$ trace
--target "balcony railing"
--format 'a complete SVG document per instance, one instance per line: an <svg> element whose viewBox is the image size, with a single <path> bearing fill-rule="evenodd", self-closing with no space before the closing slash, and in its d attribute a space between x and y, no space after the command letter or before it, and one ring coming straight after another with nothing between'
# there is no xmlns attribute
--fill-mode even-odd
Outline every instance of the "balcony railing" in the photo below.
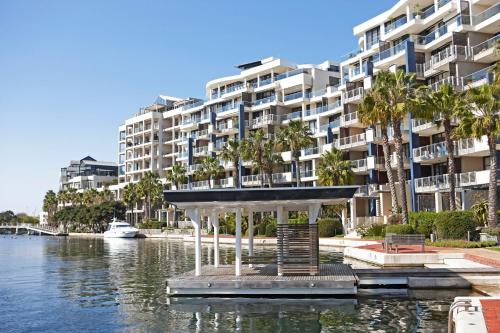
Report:
<svg viewBox="0 0 500 333"><path fill-rule="evenodd" d="M286 95L285 94L283 99L284 101L285 102L301 98L304 96L302 91L298 92L297 92L290 94Z"/></svg>
<svg viewBox="0 0 500 333"><path fill-rule="evenodd" d="M239 103L235 103L234 105L232 104L227 104L217 109L216 113L220 113L232 110L238 109L240 105Z"/></svg>
<svg viewBox="0 0 500 333"><path fill-rule="evenodd" d="M441 85L445 84L450 85L456 89L458 90L462 90L463 88L463 83L462 78L455 77L453 76L449 76L439 81L429 85L429 88L434 91L437 91Z"/></svg>
<svg viewBox="0 0 500 333"><path fill-rule="evenodd" d="M362 145L366 144L366 137L365 133L355 135L341 138L337 141L338 145L338 148L343 149L349 148L350 147Z"/></svg>
<svg viewBox="0 0 500 333"><path fill-rule="evenodd" d="M493 79L493 73L492 71L494 67L494 66L494 65L475 72L462 78L462 82L463 86L474 85L478 82L484 81L488 82L492 77Z"/></svg>
<svg viewBox="0 0 500 333"><path fill-rule="evenodd" d="M415 179L415 190L418 192L433 192L439 190L444 190L449 189L449 177L448 173L443 175L439 175L427 177L419 178ZM456 186L459 187L473 186L481 184L487 184L489 180L489 170L483 170L479 171L475 171L457 174L455 176L456 182Z"/></svg>
<svg viewBox="0 0 500 333"><path fill-rule="evenodd" d="M264 79L259 81L259 87L265 86L272 83L273 81L274 83L274 79L271 77Z"/></svg>
<svg viewBox="0 0 500 333"><path fill-rule="evenodd" d="M342 120L342 126L345 126L359 121L358 116L358 112L353 112L343 115Z"/></svg>
<svg viewBox="0 0 500 333"><path fill-rule="evenodd" d="M355 172L363 172L367 170L367 160L365 157L364 159L352 160L351 161L351 169Z"/></svg>
<svg viewBox="0 0 500 333"><path fill-rule="evenodd" d="M391 57L397 54L404 52L404 51L406 47L406 41L403 41L399 43L390 48L379 53L373 56L373 62L376 63Z"/></svg>
<svg viewBox="0 0 500 333"><path fill-rule="evenodd" d="M285 118L282 120L290 120L294 119L301 118L302 114L302 111L297 111L295 112L294 112L287 114L283 116Z"/></svg>
<svg viewBox="0 0 500 333"><path fill-rule="evenodd" d="M472 23L475 25L479 24L494 16L499 13L500 13L500 3L497 3L480 13L472 17Z"/></svg>
<svg viewBox="0 0 500 333"><path fill-rule="evenodd" d="M435 6L433 5L431 6L422 12L420 14L421 19L425 19L429 17L430 16L435 13Z"/></svg>
<svg viewBox="0 0 500 333"><path fill-rule="evenodd" d="M280 80L297 75L307 73L307 70L305 69L298 69L290 71L277 75L275 78L276 81Z"/></svg>
<svg viewBox="0 0 500 333"><path fill-rule="evenodd" d="M500 41L500 34L497 35L477 45L472 47L472 55L475 56L483 52L496 47Z"/></svg>
<svg viewBox="0 0 500 333"><path fill-rule="evenodd" d="M313 109L307 110L305 112L305 117L323 113L326 112L336 109L342 106L342 104L340 100L337 100L337 101L331 104L326 105L318 107Z"/></svg>
<svg viewBox="0 0 500 333"><path fill-rule="evenodd" d="M231 93L237 91L242 90L246 87L245 86L242 82L241 84L237 84L229 87L223 92L222 91L222 95Z"/></svg>
<svg viewBox="0 0 500 333"><path fill-rule="evenodd" d="M274 95L271 96L256 100L253 102L253 106L256 106L265 104L274 102L276 100L276 96Z"/></svg>
<svg viewBox="0 0 500 333"><path fill-rule="evenodd" d="M320 151L319 147L310 147L312 148L307 148L303 150L302 156L306 156L318 154L320 153Z"/></svg>
<svg viewBox="0 0 500 333"><path fill-rule="evenodd" d="M419 162L441 158L445 158L448 153L445 142L437 143L413 149L413 158L415 162ZM455 155L457 152L455 150Z"/></svg>
<svg viewBox="0 0 500 333"><path fill-rule="evenodd" d="M193 148L193 155L197 156L202 155L206 155L208 152L208 146L200 146L202 147L197 147Z"/></svg>
<svg viewBox="0 0 500 333"><path fill-rule="evenodd" d="M247 185L258 185L261 183L261 179L262 179L264 184L269 183L269 176L266 174L262 175L252 175L242 176L242 184ZM285 172L283 173L276 173L272 174L272 179L273 183L285 183L291 181L292 177L290 172Z"/></svg>
<svg viewBox="0 0 500 333"><path fill-rule="evenodd" d="M325 89L315 90L317 91L312 91L310 94L310 98L319 97L325 95L327 92L327 88L323 88Z"/></svg>
<svg viewBox="0 0 500 333"><path fill-rule="evenodd" d="M404 25L408 22L407 17L408 16L402 16L402 17L386 26L385 27L385 33L387 34L396 29Z"/></svg>
<svg viewBox="0 0 500 333"><path fill-rule="evenodd" d="M424 71L425 75L429 75L432 73L428 73L435 68L442 65L455 60L459 58L464 60L467 56L467 50L465 46L457 45L450 45L450 46L436 54L432 56L430 60L424 64Z"/></svg>
<svg viewBox="0 0 500 333"><path fill-rule="evenodd" d="M249 123L247 120L247 126L249 126L253 128L259 126L277 123L281 120L279 115L272 114L268 114L252 119Z"/></svg>
<svg viewBox="0 0 500 333"><path fill-rule="evenodd" d="M227 123L219 123L217 127L217 131L218 130L222 132L230 131L236 129L238 129L238 124L233 122L232 126Z"/></svg>
<svg viewBox="0 0 500 333"><path fill-rule="evenodd" d="M359 87L352 90L348 91L344 93L344 101L347 102L353 101L361 98L364 94L364 89L361 87Z"/></svg>
<svg viewBox="0 0 500 333"><path fill-rule="evenodd" d="M188 152L186 151L183 151L175 153L176 157L179 158L187 158L188 156Z"/></svg>
<svg viewBox="0 0 500 333"><path fill-rule="evenodd" d="M397 160L397 156L395 152L391 154L390 158L390 162L391 168L397 168L397 164L398 164ZM410 159L409 155L403 155L402 157L403 161L403 165L407 165L408 164Z"/></svg>
<svg viewBox="0 0 500 333"><path fill-rule="evenodd" d="M321 125L319 128L319 132L326 132L328 128L335 129L333 128L337 128L341 126L341 123L340 118L339 118L327 124Z"/></svg>

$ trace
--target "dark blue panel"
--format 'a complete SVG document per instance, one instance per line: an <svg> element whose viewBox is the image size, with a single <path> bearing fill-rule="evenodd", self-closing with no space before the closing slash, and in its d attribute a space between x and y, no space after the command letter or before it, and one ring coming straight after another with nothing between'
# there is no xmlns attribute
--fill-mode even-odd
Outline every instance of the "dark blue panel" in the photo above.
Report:
<svg viewBox="0 0 500 333"><path fill-rule="evenodd" d="M416 62L415 53L414 42L407 40L406 43L405 58L405 62L406 72L409 73L415 73L416 71Z"/></svg>
<svg viewBox="0 0 500 333"><path fill-rule="evenodd" d="M188 139L188 165L192 165L193 161L193 140L190 136Z"/></svg>
<svg viewBox="0 0 500 333"><path fill-rule="evenodd" d="M410 169L410 184L412 203L412 210L417 212L417 196L415 190L415 179L420 178L421 176L421 167L419 163L414 163L413 158L413 149L420 147L419 139L419 135L412 132L412 117L411 112L408 116L409 132L410 133L409 140Z"/></svg>
<svg viewBox="0 0 500 333"><path fill-rule="evenodd" d="M239 131L238 135L238 139L240 140L244 139L245 135L245 115L244 108L243 104L240 104L239 108L238 117L238 131Z"/></svg>

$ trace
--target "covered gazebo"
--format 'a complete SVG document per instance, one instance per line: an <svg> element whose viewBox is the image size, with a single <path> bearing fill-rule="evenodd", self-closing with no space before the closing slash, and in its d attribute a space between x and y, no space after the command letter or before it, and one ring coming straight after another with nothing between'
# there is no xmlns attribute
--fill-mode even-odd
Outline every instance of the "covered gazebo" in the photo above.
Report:
<svg viewBox="0 0 500 333"><path fill-rule="evenodd" d="M219 215L234 212L236 217L235 254L234 276L238 277L242 275L242 216L248 216L248 258L253 258L253 217L256 212L276 212L277 220L277 275L318 275L320 268L319 262L318 235L316 222L321 206L342 203L353 197L358 186L340 186L336 187L271 188L233 189L221 189L198 191L164 191L166 201L186 211L186 215L191 219L195 230L195 265L194 276L202 276L201 255L202 251L201 236L201 222L203 216L207 216L214 229L213 241L214 247L214 257L213 268L219 268ZM288 211L308 211L309 224L303 225L292 225L287 223Z"/></svg>

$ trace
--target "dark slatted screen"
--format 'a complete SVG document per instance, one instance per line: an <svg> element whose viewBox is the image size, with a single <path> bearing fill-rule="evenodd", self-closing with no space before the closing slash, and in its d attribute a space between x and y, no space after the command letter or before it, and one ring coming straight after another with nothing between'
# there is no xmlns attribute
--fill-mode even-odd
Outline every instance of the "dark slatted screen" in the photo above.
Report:
<svg viewBox="0 0 500 333"><path fill-rule="evenodd" d="M277 253L278 275L315 275L319 274L319 248L317 224L277 224Z"/></svg>

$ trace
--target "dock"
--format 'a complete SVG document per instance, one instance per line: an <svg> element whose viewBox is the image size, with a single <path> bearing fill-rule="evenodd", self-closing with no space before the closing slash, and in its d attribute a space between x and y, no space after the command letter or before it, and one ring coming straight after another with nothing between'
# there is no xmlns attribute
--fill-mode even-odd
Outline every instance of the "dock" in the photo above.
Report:
<svg viewBox="0 0 500 333"><path fill-rule="evenodd" d="M212 266L202 266L201 274L197 277L194 270L167 280L167 291L168 295L189 296L263 296L267 295L276 296L306 295L313 296L353 295L357 294L357 280L350 266L345 264L320 264L319 275L294 275L278 276L278 267L274 264L265 264L252 267L244 266L240 276L234 276L235 265L223 265L216 268Z"/></svg>
<svg viewBox="0 0 500 333"><path fill-rule="evenodd" d="M4 223L6 224L0 224L0 229L7 230L11 230L18 234L20 230L24 229L25 230L35 232L33 233L41 235L62 236L66 236L67 233L62 232L57 228L43 225L35 224L22 223L12 224Z"/></svg>

